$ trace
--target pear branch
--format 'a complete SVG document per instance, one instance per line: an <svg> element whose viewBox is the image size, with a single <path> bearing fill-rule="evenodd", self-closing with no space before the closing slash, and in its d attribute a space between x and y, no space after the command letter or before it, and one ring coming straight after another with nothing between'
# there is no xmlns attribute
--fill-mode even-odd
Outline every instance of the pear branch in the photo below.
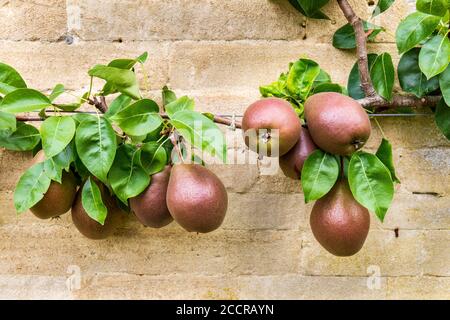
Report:
<svg viewBox="0 0 450 320"><path fill-rule="evenodd" d="M356 42L356 47L358 58L358 64L362 90L365 94L366 98L359 100L362 106L368 108L372 107L379 108L411 107L415 108L424 107L433 107L437 105L441 98L441 96L429 96L418 98L412 95L406 95L394 94L390 102L386 100L378 94L374 88L369 69L367 45L367 35L364 29L363 20L357 16L353 9L347 0L337 0L338 4L347 20L352 26L355 32Z"/></svg>
<svg viewBox="0 0 450 320"><path fill-rule="evenodd" d="M368 59L367 46L367 36L365 32L363 23L362 19L358 17L347 0L337 0L338 3L344 15L348 21L352 26L355 32L357 46L358 64L360 73L361 85L363 91L367 97L374 97L378 95L375 90L370 76Z"/></svg>
<svg viewBox="0 0 450 320"><path fill-rule="evenodd" d="M95 97L87 99L87 103L93 106L99 110L103 114L107 112L108 108L105 96L100 96L100 98ZM216 115L212 115L214 116L213 121L218 124L224 125L240 129L242 128L241 122L231 119L227 117ZM34 116L16 116L16 120L26 122L35 122L44 121L45 119L40 117ZM66 112L73 114L82 113L91 114L95 114L94 112L76 111ZM164 113L160 113L161 117L164 119L169 119L168 115ZM67 113L64 111L61 111L63 113Z"/></svg>

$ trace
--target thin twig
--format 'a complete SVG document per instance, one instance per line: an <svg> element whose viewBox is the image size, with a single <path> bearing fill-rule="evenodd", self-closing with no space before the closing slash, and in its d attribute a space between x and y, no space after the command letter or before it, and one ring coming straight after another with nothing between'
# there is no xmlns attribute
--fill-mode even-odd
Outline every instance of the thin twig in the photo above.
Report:
<svg viewBox="0 0 450 320"><path fill-rule="evenodd" d="M101 96L100 101L97 98L97 97L87 99L87 102L91 105L95 106L101 113L106 113L106 112L108 108L106 104L106 101L104 96Z"/></svg>

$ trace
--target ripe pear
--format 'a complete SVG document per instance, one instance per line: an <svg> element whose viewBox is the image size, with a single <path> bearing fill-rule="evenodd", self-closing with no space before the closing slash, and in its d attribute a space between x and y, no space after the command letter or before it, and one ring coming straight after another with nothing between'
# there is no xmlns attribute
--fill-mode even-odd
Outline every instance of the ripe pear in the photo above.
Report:
<svg viewBox="0 0 450 320"><path fill-rule="evenodd" d="M324 92L312 96L305 102L305 116L311 136L318 147L329 153L344 156L348 156L352 154L363 147L369 138L371 133L371 126L369 118L366 112L360 104L355 100L342 94L330 92Z"/></svg>
<svg viewBox="0 0 450 320"><path fill-rule="evenodd" d="M189 232L206 233L211 232L220 227L225 217L228 205L228 196L225 187L219 178L209 170L202 166L197 164L176 164L172 169L167 192L167 205L171 214L177 223Z"/></svg>
<svg viewBox="0 0 450 320"><path fill-rule="evenodd" d="M244 115L242 122L242 128L246 145L253 151L258 153L262 156L277 157L286 154L297 142L299 138L301 129L301 123L299 118L292 107L287 101L277 98L267 98L257 101L248 107Z"/></svg>
<svg viewBox="0 0 450 320"><path fill-rule="evenodd" d="M298 181L301 177L301 172L305 161L317 148L311 137L307 128L302 128L299 140L293 148L286 154L279 159L279 163L282 170L285 175L290 178Z"/></svg>
<svg viewBox="0 0 450 320"><path fill-rule="evenodd" d="M370 225L370 216L368 210L357 202L354 198L352 194L346 179L340 179L326 196L318 200L314 206L311 213L310 222L313 234L319 243L328 251L334 255L339 256L351 256L357 253L362 247L368 234Z"/></svg>
<svg viewBox="0 0 450 320"><path fill-rule="evenodd" d="M170 175L172 167L167 165L164 170L152 176L151 184L145 191L138 196L130 199L130 206L139 221L146 226L156 228L161 228L170 224L173 220L168 208L166 198Z"/></svg>
<svg viewBox="0 0 450 320"><path fill-rule="evenodd" d="M83 207L82 202L82 189L81 187L77 193L76 198L72 208L72 220L78 231L86 237L93 240L100 240L105 239L112 235L116 231L123 221L124 215L123 211L119 207L116 201L109 193L106 187L102 184L95 181L101 192L103 202L107 208L107 216L104 225L102 225L89 216Z"/></svg>
<svg viewBox="0 0 450 320"><path fill-rule="evenodd" d="M70 209L74 201L77 189L77 182L73 173L64 171L62 175L61 184L55 181L51 181L49 188L42 199L29 210L36 216L41 219L48 219L57 217L68 212ZM32 164L36 164L45 161L45 156L43 151L41 149L32 160Z"/></svg>

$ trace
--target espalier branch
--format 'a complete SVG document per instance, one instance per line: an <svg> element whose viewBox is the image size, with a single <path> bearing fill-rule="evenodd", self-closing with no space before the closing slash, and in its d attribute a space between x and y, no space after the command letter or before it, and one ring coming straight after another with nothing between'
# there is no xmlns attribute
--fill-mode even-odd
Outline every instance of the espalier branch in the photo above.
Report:
<svg viewBox="0 0 450 320"><path fill-rule="evenodd" d="M368 114L390 112L405 112L414 113L414 109L427 107L434 111L436 123L444 135L450 140L450 82L449 1L437 0L430 6L428 1L417 1L418 12L411 14L400 23L396 35L397 46L402 57L398 66L398 76L403 93L394 93L395 70L390 53L375 54L368 52L367 41L373 41L384 28L363 20L357 16L347 0L336 0L348 23L337 30L333 37L333 46L342 50L356 49L357 60L349 76L347 87L332 82L331 76L313 60L303 58L290 64L287 72L280 75L277 81L259 88L263 98L247 108L243 118L244 140L248 147L262 156L278 157L281 169L287 177L301 181L306 203L316 201L311 214L310 221L312 232L320 244L331 253L338 256L350 256L356 254L362 247L368 234L370 223L369 211L373 212L383 222L394 197L394 184L399 183L393 161L393 149L376 118L375 122L384 136L375 155L362 150L371 135L371 125ZM321 9L330 1L288 0L292 5L305 16L316 19L329 19ZM376 16L389 9L395 2L380 0L372 15Z"/></svg>
<svg viewBox="0 0 450 320"><path fill-rule="evenodd" d="M42 219L51 219L71 211L73 223L82 234L91 239L105 239L120 227L129 213L133 213L143 225L155 228L165 227L174 221L190 232L207 233L218 229L224 220L228 206L227 190L217 176L206 168L203 157L206 153L226 163L227 148L224 136L217 124L242 128L246 145L260 157L278 158L281 169L287 177L301 181L306 203L316 201L311 214L310 223L313 234L322 246L336 256L351 256L361 249L368 235L371 211L383 222L393 200L395 183L400 183L393 163L393 147L385 135L374 154L362 150L372 133L370 114L429 112L444 135L450 140L450 49L449 30L450 4L449 0L417 0L417 11L401 20L396 33L396 42L401 58L396 69L401 92L394 89L396 71L390 53L370 53L367 45L386 29L371 22L372 18L388 11L395 1L380 0L368 22L357 16L347 0L336 0L348 23L337 30L333 37L333 47L342 50L356 50L357 58L346 86L333 82L331 75L313 60L302 58L290 64L286 72L271 84L259 87L262 99L250 105L243 116L242 123L228 117L195 111L195 102L187 96L179 97L167 87L162 88L162 103L158 104L142 94L136 70L143 69L148 56L147 52L136 58L116 59L105 65L94 65L88 72L90 83L88 92L68 103L61 103L61 95L72 96L60 83L47 95L28 87L21 75L11 66L0 62L0 147L15 151L33 151L33 163L18 181L13 202L19 214L29 210ZM329 19L323 9L330 0L288 0L300 13L312 19ZM93 93L94 81L103 81L102 89ZM39 129L26 122L42 121Z"/></svg>

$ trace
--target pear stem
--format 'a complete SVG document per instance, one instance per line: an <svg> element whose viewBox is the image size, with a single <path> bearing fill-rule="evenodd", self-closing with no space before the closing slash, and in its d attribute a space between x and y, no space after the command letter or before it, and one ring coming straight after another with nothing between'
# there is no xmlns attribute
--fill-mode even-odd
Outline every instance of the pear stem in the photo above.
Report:
<svg viewBox="0 0 450 320"><path fill-rule="evenodd" d="M178 142L175 136L175 133L172 133L171 137L170 135L170 139L176 151L181 162L184 164L184 159L181 151L179 147Z"/></svg>
<svg viewBox="0 0 450 320"><path fill-rule="evenodd" d="M377 119L374 119L375 122L381 133L383 138L386 139L385 133L384 132L380 124Z"/></svg>

